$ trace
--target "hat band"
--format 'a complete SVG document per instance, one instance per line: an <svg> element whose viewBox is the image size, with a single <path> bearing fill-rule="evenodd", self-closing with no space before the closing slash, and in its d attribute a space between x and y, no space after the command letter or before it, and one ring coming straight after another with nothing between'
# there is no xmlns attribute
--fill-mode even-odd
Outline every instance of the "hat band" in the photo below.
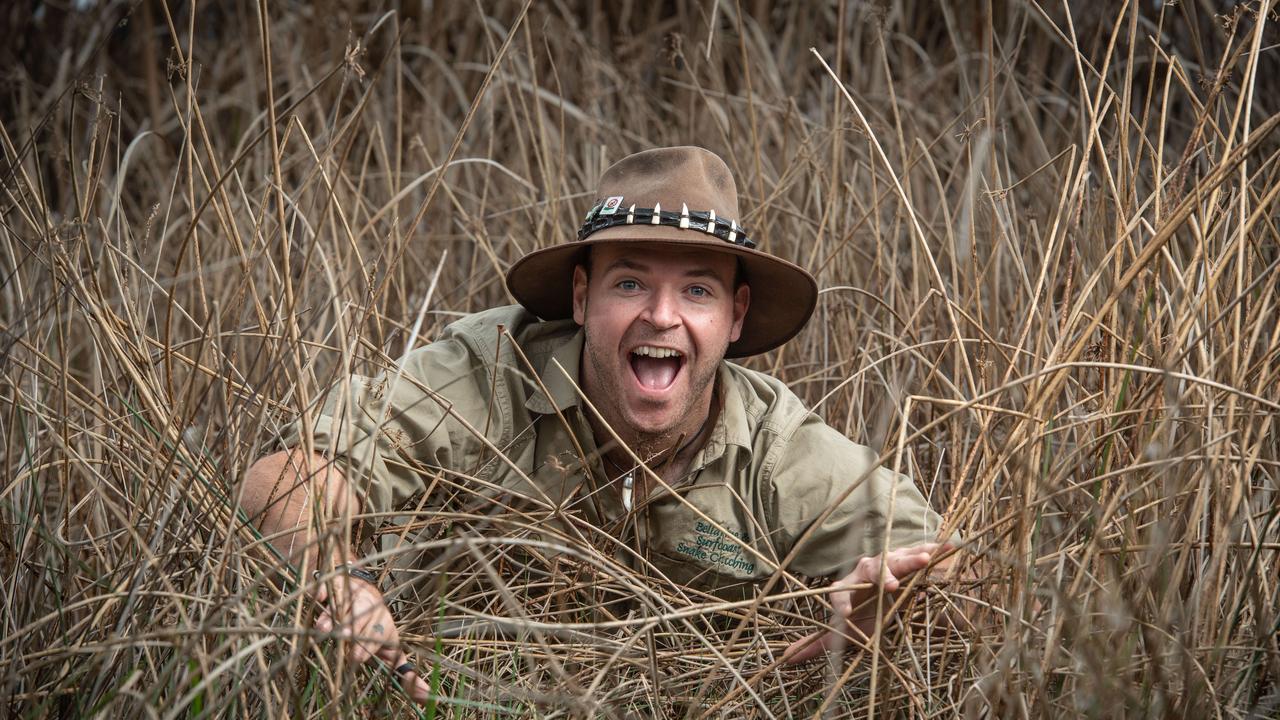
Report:
<svg viewBox="0 0 1280 720"><path fill-rule="evenodd" d="M652 208L638 208L633 204L624 213L618 204L598 202L588 213L582 226L578 232L578 241L586 239L589 235L611 227L635 225L652 225L677 227L711 235L729 243L751 249L756 248L756 243L749 238L745 230L732 219L717 218L714 211L690 211L685 204L680 213L663 211L658 203Z"/></svg>

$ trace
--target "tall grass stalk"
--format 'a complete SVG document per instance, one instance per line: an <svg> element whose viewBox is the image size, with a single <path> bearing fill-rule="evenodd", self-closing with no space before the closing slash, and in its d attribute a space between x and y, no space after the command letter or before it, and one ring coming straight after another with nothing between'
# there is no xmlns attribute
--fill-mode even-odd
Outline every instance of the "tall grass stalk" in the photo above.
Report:
<svg viewBox="0 0 1280 720"><path fill-rule="evenodd" d="M501 274L522 253L570 238L604 166L630 152L661 144L702 143L728 158L762 247L811 268L824 288L814 322L791 344L747 364L783 378L832 425L911 476L966 541L963 580L916 584L881 644L800 668L780 667L780 650L827 619L820 583L781 577L762 598L732 603L635 575L591 527L544 534L545 512L482 505L465 467L427 479L436 502L387 517L346 518L324 542L376 529L362 549L380 562L422 551L421 571L391 594L410 651L432 681L427 717L590 716L1273 717L1280 713L1280 512L1280 322L1279 16L1273 2L1129 2L589 2L363 3L101 1L81 10L38 1L11 7L0 129L0 698L15 717L290 717L408 713L409 703L381 669L351 667L331 639L308 629L316 609L236 506L245 467L273 448L281 428L346 375L379 373L461 314L510 301ZM753 303L787 302L769 288L753 288Z"/></svg>

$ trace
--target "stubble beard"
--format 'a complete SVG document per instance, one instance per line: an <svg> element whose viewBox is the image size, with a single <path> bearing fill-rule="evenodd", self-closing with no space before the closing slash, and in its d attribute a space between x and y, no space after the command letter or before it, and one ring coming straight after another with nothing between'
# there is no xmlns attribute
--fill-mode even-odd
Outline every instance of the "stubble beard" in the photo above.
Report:
<svg viewBox="0 0 1280 720"><path fill-rule="evenodd" d="M613 369L612 362L615 352L595 347L591 340L591 334L584 329L584 361L589 367L583 367L585 378L591 378L590 384L600 386L586 388L592 402L610 428L642 459L647 459L669 449L677 442L685 443L699 431L709 411L709 388L715 379L719 361L694 370L692 363L681 368L681 372L695 372L690 381L691 393L685 399L677 420L672 427L656 432L647 432L632 426L627 422L623 386L627 380L622 376L632 370L626 365ZM690 422L690 416L697 412L696 422ZM699 408L699 402L707 406Z"/></svg>

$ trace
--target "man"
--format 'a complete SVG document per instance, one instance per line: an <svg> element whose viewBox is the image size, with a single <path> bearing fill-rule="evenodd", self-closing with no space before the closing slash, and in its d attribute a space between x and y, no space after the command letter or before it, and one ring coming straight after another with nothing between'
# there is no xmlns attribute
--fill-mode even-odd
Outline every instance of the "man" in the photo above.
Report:
<svg viewBox="0 0 1280 720"><path fill-rule="evenodd" d="M455 322L434 342L407 355L396 371L375 379L356 378L329 397L309 436L296 424L284 441L296 449L263 458L246 475L242 505L281 552L311 568L343 576L317 592L327 608L316 627L364 639L351 647L356 662L376 655L399 672L413 697L423 699L428 689L399 646L399 634L373 576L344 564L345 542L300 558L319 536L307 525L316 505L325 517L394 511L421 494L431 473L449 472L542 509L547 531L568 536L583 528L601 529L635 552L618 554L653 577L726 595L752 588L779 572L841 578L831 598L838 615L868 633L880 603L871 585L893 593L904 576L923 569L950 546L935 543L941 522L909 480L875 466L876 455L824 425L778 380L724 361L772 350L799 332L816 306L817 283L804 269L758 250L740 224L735 183L724 161L705 149L678 146L631 155L608 169L576 241L533 252L511 266L506 284L521 306L486 311ZM787 656L799 662L843 641L845 627L793 644Z"/></svg>

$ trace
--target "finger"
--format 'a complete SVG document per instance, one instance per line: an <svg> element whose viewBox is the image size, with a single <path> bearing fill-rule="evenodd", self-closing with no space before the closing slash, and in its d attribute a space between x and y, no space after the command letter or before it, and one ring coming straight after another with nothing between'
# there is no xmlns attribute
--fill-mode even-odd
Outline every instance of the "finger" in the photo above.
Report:
<svg viewBox="0 0 1280 720"><path fill-rule="evenodd" d="M841 582L850 585L876 584L880 579L884 562L882 556L872 556L859 559L851 573Z"/></svg>
<svg viewBox="0 0 1280 720"><path fill-rule="evenodd" d="M394 660L392 665L394 678L416 703L423 704L428 700L431 694L429 686L414 663L401 651L396 651Z"/></svg>
<svg viewBox="0 0 1280 720"><path fill-rule="evenodd" d="M790 644L783 654L783 663L787 665L794 665L806 662L824 653L825 649L824 643L820 641L823 634L822 632L816 632Z"/></svg>
<svg viewBox="0 0 1280 720"><path fill-rule="evenodd" d="M850 626L849 632L844 633L833 631L819 631L811 634L802 639L791 644L784 653L783 658L784 664L792 665L804 662L832 651L841 652L852 642L858 642L850 639L862 636Z"/></svg>
<svg viewBox="0 0 1280 720"><path fill-rule="evenodd" d="M336 633L342 644L341 648L345 653L348 661L356 665L360 665L368 661L372 654L366 650L362 641L362 634L353 629L349 623L343 622L336 625Z"/></svg>
<svg viewBox="0 0 1280 720"><path fill-rule="evenodd" d="M845 618L849 617L853 611L853 593L842 591L834 594L832 598L832 607L837 616Z"/></svg>
<svg viewBox="0 0 1280 720"><path fill-rule="evenodd" d="M425 704L431 699L432 693L429 685L424 678L420 676L415 672L411 672L401 683L409 683L405 686L413 700L419 704Z"/></svg>
<svg viewBox="0 0 1280 720"><path fill-rule="evenodd" d="M832 608L838 617L842 617L852 623L856 620L873 617L879 604L883 602L883 607L887 609L892 602L892 598L885 595L897 592L901 585L901 581L889 574L883 578L881 582L877 584L881 592L859 591L836 593L832 595Z"/></svg>
<svg viewBox="0 0 1280 720"><path fill-rule="evenodd" d="M364 663L376 656L387 664L394 660L398 651L398 633L394 624L389 617L382 617L376 613L371 617L366 614L355 621L356 629L351 635L353 642L351 656L356 663Z"/></svg>
<svg viewBox="0 0 1280 720"><path fill-rule="evenodd" d="M896 552L904 554L917 554L922 552L927 553L934 559L957 550L958 545L949 541L941 542L924 543L913 547L903 548Z"/></svg>
<svg viewBox="0 0 1280 720"><path fill-rule="evenodd" d="M383 644L377 651L376 656L390 668L398 668L406 662L406 657L402 650L396 645Z"/></svg>
<svg viewBox="0 0 1280 720"><path fill-rule="evenodd" d="M895 551L887 555L885 564L889 566L896 572L907 572L919 567L921 562L927 563L934 553L923 549L913 548Z"/></svg>
<svg viewBox="0 0 1280 720"><path fill-rule="evenodd" d="M323 633L330 633L333 629L333 621L328 611L323 611L316 619L314 625L317 630Z"/></svg>
<svg viewBox="0 0 1280 720"><path fill-rule="evenodd" d="M360 664L366 663L376 656L386 661L384 654L388 651L382 639L377 633L371 633L367 630L356 635L356 639L353 643L352 654L353 660Z"/></svg>
<svg viewBox="0 0 1280 720"><path fill-rule="evenodd" d="M858 563L858 577L861 581L878 587L883 591L892 592L898 589L898 579L894 566L899 564L893 554L865 558ZM859 593L860 596L873 596L873 594L865 590Z"/></svg>
<svg viewBox="0 0 1280 720"><path fill-rule="evenodd" d="M884 592L891 593L895 592L899 589L900 585L898 577L890 571L886 565L882 573L879 585Z"/></svg>
<svg viewBox="0 0 1280 720"><path fill-rule="evenodd" d="M886 571L896 579L900 579L927 567L932 558L932 554L924 551L917 551L909 553L890 554L884 564Z"/></svg>
<svg viewBox="0 0 1280 720"><path fill-rule="evenodd" d="M348 655L352 662L357 665L362 665L370 660L374 656L365 641L351 641Z"/></svg>

